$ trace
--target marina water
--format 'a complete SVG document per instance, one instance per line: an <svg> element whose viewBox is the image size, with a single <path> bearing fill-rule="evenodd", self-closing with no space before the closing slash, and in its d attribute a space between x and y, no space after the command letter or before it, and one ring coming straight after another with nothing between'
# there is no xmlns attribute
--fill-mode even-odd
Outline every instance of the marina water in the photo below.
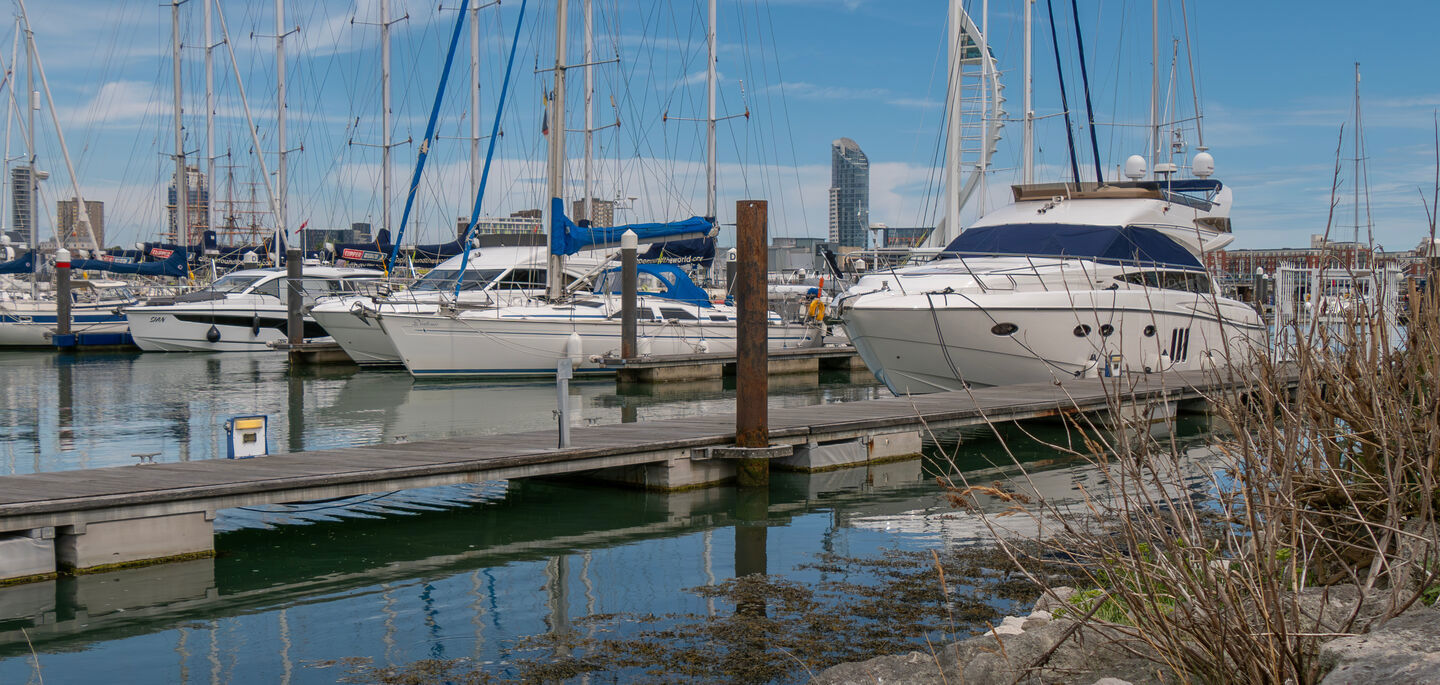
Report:
<svg viewBox="0 0 1440 685"><path fill-rule="evenodd" d="M222 510L216 520L216 557L0 588L0 682L334 683L358 657L374 667L401 666L428 659L462 659L498 679L519 675L517 660L550 658L532 640L561 635L625 637L643 630L636 622L588 620L598 616L713 616L736 608L692 590L756 571L807 585L834 578L836 572L814 562L823 556L873 557L891 550L923 550L975 544L987 535L972 519L957 517L935 482L935 460L909 460L816 474L777 473L759 505L727 486L664 495L567 481L486 482L311 503ZM268 414L271 453L547 428L554 425L555 389L551 383L415 382L404 372L331 371L288 377L283 354L66 356L4 352L0 357L0 467L10 474L53 471L225 457L223 421L235 415ZM613 381L572 384L578 424L649 420L733 411L734 390L723 383L617 391ZM886 393L872 381L855 383L847 374L771 390L773 407L872 399ZM992 478L1010 460L984 430L958 448L959 467ZM1020 458L1038 464L1054 455L1018 444ZM1043 468L1064 472L1078 467L1060 461Z"/></svg>

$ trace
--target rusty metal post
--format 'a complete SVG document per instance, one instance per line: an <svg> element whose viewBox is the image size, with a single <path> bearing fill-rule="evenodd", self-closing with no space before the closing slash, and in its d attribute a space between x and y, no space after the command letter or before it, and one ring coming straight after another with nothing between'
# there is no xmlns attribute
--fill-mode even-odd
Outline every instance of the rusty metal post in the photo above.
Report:
<svg viewBox="0 0 1440 685"><path fill-rule="evenodd" d="M286 286L287 290L287 327L288 341L292 348L301 344L304 340L303 309L303 292L301 280L303 272L303 252L299 249L293 248L286 250L287 270Z"/></svg>
<svg viewBox="0 0 1440 685"><path fill-rule="evenodd" d="M738 310L737 333L737 351L736 446L743 448L768 448L768 340L767 319L768 301L766 287L767 263L767 202L758 200L737 201L737 252L738 270L733 289ZM742 487L768 486L769 459L739 459L737 465L738 484Z"/></svg>
<svg viewBox="0 0 1440 685"><path fill-rule="evenodd" d="M62 247L55 252L56 302L56 322L55 335L69 335L71 331L71 308L72 304L71 285L71 256L69 251Z"/></svg>
<svg viewBox="0 0 1440 685"><path fill-rule="evenodd" d="M622 296L621 359L631 359L637 356L638 267L637 262L638 241L635 232L628 230L621 236L622 252L621 278L622 282Z"/></svg>

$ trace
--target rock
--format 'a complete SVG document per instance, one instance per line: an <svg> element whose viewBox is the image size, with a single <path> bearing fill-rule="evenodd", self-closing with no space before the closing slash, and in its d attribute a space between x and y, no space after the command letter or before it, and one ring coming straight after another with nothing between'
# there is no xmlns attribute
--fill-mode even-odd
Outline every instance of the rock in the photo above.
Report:
<svg viewBox="0 0 1440 685"><path fill-rule="evenodd" d="M1047 624L1053 619L1053 615L1048 611L1041 610L1034 612L1029 616L1025 618L1021 628L1025 631L1034 630Z"/></svg>
<svg viewBox="0 0 1440 685"><path fill-rule="evenodd" d="M1076 592L1074 588L1066 586L1051 589L1049 593L1043 593L1037 600L1032 610L1032 614L1036 612L1044 611L1053 613L1056 609L1067 605L1070 599Z"/></svg>
<svg viewBox="0 0 1440 685"><path fill-rule="evenodd" d="M1321 681L1322 685L1337 685L1387 683L1440 684L1440 622L1440 611L1426 607L1414 607L1366 634L1336 639L1321 645L1320 658L1322 666L1333 667Z"/></svg>
<svg viewBox="0 0 1440 685"><path fill-rule="evenodd" d="M992 629L993 633L999 635L1018 635L1025 631L1024 626L1025 619L1013 616L1006 616L1002 621L1000 625L996 626Z"/></svg>
<svg viewBox="0 0 1440 685"><path fill-rule="evenodd" d="M1134 685L1128 681L1127 681L1111 677L1106 677L1098 680L1092 685Z"/></svg>
<svg viewBox="0 0 1440 685"><path fill-rule="evenodd" d="M1082 628L1070 634L1075 621L1067 619L1050 619L1037 627L1014 634L991 632L938 648L934 654L914 652L906 655L885 656L858 663L843 664L823 671L811 681L813 685L882 685L890 683L913 683L920 685L963 682L969 685L1009 685L1018 680L1023 683L1068 683L1088 685L1099 680L1107 685L1160 682L1155 665L1114 645L1122 636L1092 628ZM1053 648L1053 652L1040 668L1030 668ZM1034 615L1025 622L1041 620Z"/></svg>

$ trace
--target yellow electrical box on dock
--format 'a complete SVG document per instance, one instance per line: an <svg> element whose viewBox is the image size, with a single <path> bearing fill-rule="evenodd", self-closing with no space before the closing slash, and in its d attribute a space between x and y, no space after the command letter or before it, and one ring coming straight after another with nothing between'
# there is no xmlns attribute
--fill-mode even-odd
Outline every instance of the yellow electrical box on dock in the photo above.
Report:
<svg viewBox="0 0 1440 685"><path fill-rule="evenodd" d="M227 421L225 427L229 438L227 444L227 457L231 459L240 459L268 455L268 417L262 416L233 417Z"/></svg>

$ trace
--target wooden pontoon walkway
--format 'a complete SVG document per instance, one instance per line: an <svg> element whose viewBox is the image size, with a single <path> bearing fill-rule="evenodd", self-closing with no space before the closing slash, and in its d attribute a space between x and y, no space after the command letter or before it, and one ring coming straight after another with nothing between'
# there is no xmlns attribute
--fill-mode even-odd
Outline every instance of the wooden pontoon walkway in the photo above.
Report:
<svg viewBox="0 0 1440 685"><path fill-rule="evenodd" d="M210 522L218 509L282 502L306 501L445 484L590 472L633 485L662 489L680 489L726 481L735 475L732 462L710 458L709 449L734 444L734 415L725 414L646 422L573 428L571 446L556 449L557 432L544 431L303 452L248 459L164 463L0 477L0 541L6 534L53 540L59 567L92 568L151 559L188 556L212 549ZM1212 372L1196 372L997 387L958 392L769 410L770 443L795 446L796 456L834 445L848 445L851 463L919 452L921 431L1107 409L1117 395L1132 403L1181 402L1235 386ZM834 466L845 462L832 460L826 463L798 463L798 467ZM0 567L0 579L18 574Z"/></svg>

